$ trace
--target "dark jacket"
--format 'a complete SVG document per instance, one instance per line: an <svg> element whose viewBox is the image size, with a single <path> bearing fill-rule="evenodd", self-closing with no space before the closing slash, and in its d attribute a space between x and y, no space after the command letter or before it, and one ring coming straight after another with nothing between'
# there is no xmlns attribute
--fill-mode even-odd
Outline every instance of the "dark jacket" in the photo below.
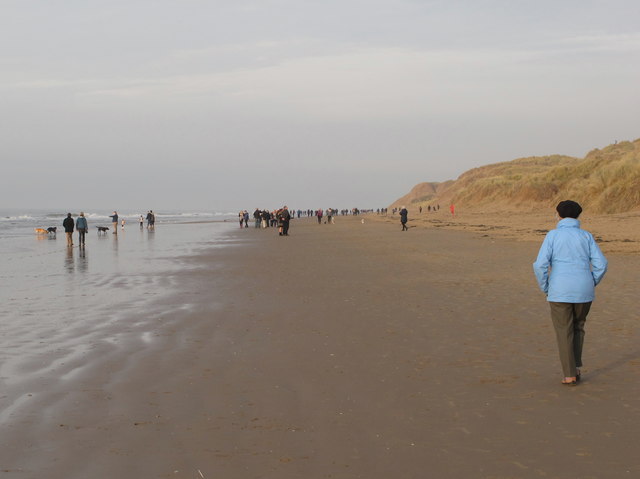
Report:
<svg viewBox="0 0 640 479"><path fill-rule="evenodd" d="M278 212L278 216L279 220L283 222L287 222L290 221L291 217L290 213L288 209L283 209Z"/></svg>
<svg viewBox="0 0 640 479"><path fill-rule="evenodd" d="M65 228L65 232L68 233L72 233L74 230L74 222L73 218L70 217L66 217L63 222L63 227Z"/></svg>

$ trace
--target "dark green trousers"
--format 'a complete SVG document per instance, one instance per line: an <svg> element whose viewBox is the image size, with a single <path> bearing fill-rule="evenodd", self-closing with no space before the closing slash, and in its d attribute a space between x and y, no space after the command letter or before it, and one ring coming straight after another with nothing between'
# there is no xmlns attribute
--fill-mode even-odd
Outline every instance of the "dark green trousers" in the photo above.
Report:
<svg viewBox="0 0 640 479"><path fill-rule="evenodd" d="M551 317L556 335L560 360L565 377L576 377L576 368L582 367L582 354L584 339L584 325L592 303L571 303L549 302L551 313Z"/></svg>

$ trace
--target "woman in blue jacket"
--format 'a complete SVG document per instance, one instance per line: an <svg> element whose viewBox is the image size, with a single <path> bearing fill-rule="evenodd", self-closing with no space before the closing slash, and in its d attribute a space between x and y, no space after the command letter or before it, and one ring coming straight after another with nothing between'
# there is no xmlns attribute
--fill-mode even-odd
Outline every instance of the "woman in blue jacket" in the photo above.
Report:
<svg viewBox="0 0 640 479"><path fill-rule="evenodd" d="M582 353L584 337L584 325L594 297L595 286L601 281L607 270L607 261L590 233L581 229L578 218L582 211L581 206L576 202L568 200L559 203L556 210L560 219L556 228L548 233L543 242L533 268L540 288L547 296L551 311L551 317L555 330L564 378L561 384L574 385L580 380L580 369L582 365Z"/></svg>

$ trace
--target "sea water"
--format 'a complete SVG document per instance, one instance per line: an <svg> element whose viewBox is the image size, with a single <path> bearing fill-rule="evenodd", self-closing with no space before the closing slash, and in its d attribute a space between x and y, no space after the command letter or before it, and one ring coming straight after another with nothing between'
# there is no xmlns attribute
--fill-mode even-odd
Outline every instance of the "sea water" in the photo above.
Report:
<svg viewBox="0 0 640 479"><path fill-rule="evenodd" d="M180 260L212 247L231 247L231 241L224 233L237 226L234 215L215 213L157 212L154 230L138 224L139 214L122 214L126 225L113 235L108 211L84 212L89 222L85 248L78 247L78 233L73 233L74 247L67 247L62 221L67 214L55 211L20 211L0 211L0 385L4 394L0 401L5 409L4 418L27 392L20 386L36 376L55 375L59 380L70 376L81 367L83 354L89 349L105 343L118 341L118 331L130 330L132 318L139 323L156 321L169 312L165 301L160 312L161 298L180 290L173 273L193 267L193 262ZM37 235L34 228L47 228L52 226L59 228L56 235ZM97 226L109 226L107 234L98 234ZM138 331L151 330L138 324Z"/></svg>
<svg viewBox="0 0 640 479"><path fill-rule="evenodd" d="M67 215L67 211L38 209L0 209L0 242L9 237L24 236L33 236L35 228L57 227L58 233L63 232L62 223ZM208 221L225 222L237 217L237 213L220 212L164 211L155 212L156 224L169 224ZM94 231L96 226L112 227L111 220L112 211L106 210L88 210L83 213L88 221L90 231ZM147 211L143 212L119 212L119 221L125 219L125 229L134 226L139 226L139 219L141 215L146 218ZM74 218L78 218L79 212L71 212Z"/></svg>

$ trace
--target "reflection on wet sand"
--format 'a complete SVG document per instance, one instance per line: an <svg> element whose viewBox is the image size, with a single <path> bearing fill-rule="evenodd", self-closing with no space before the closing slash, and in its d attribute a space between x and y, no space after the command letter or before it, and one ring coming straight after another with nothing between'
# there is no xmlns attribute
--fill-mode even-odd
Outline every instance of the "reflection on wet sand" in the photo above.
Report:
<svg viewBox="0 0 640 479"><path fill-rule="evenodd" d="M112 244L112 248L117 258L118 250L118 236L117 234L113 234L112 237L113 239Z"/></svg>
<svg viewBox="0 0 640 479"><path fill-rule="evenodd" d="M65 268L69 273L73 273L74 271L74 263L73 248L71 247L67 247L66 250L65 263L64 261Z"/></svg>
<svg viewBox="0 0 640 479"><path fill-rule="evenodd" d="M39 241L52 240L56 240L56 236L55 234L51 234L45 235L37 234L39 235L35 235L36 240Z"/></svg>
<svg viewBox="0 0 640 479"><path fill-rule="evenodd" d="M74 273L76 270L85 274L88 270L88 258L86 252L86 248L81 246L77 248L67 247L65 256L64 263L65 270L69 273ZM77 251L78 260L76 262L74 251Z"/></svg>
<svg viewBox="0 0 640 479"><path fill-rule="evenodd" d="M88 259L86 253L86 249L85 247L81 247L80 249L79 247L79 252L78 256L79 256L78 266L77 270L85 274L88 270Z"/></svg>
<svg viewBox="0 0 640 479"><path fill-rule="evenodd" d="M150 251L154 251L154 241L151 241L155 239L155 229L148 229L147 232L148 247Z"/></svg>

